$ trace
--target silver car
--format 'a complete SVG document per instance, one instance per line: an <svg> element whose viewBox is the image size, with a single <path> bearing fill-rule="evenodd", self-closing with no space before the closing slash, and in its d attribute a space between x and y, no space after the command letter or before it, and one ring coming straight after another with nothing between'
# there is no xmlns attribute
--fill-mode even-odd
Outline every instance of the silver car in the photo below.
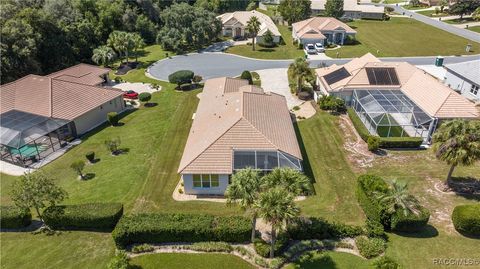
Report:
<svg viewBox="0 0 480 269"><path fill-rule="evenodd" d="M305 50L307 54L316 54L317 52L314 45L312 44L306 44L305 46Z"/></svg>
<svg viewBox="0 0 480 269"><path fill-rule="evenodd" d="M325 51L324 47L322 43L315 43L314 48L315 46L316 51L319 53L323 53Z"/></svg>

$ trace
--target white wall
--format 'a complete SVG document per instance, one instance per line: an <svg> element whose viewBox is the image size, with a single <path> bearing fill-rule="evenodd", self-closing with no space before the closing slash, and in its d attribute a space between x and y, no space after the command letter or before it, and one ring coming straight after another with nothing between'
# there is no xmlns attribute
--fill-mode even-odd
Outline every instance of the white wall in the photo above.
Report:
<svg viewBox="0 0 480 269"><path fill-rule="evenodd" d="M473 84L461 78L452 73L451 73L447 70L445 77L444 83L451 88L455 90L460 92L462 95L471 100L480 100L480 89L476 96L470 92L472 85Z"/></svg>
<svg viewBox="0 0 480 269"><path fill-rule="evenodd" d="M85 133L103 123L107 120L107 113L112 112L121 112L124 108L123 97L120 96L108 102L107 102L100 106L76 118L74 121L76 129L77 135L81 135Z"/></svg>
<svg viewBox="0 0 480 269"><path fill-rule="evenodd" d="M184 189L186 194L195 194L216 195L224 195L225 192L228 185L228 179L229 175L219 175L219 187L203 188L194 188L193 185L193 175L191 174L182 174L182 177L184 185Z"/></svg>

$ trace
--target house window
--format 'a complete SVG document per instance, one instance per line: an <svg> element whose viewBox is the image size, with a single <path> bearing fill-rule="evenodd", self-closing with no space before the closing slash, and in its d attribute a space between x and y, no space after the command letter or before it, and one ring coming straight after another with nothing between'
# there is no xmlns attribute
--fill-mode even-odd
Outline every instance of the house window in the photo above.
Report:
<svg viewBox="0 0 480 269"><path fill-rule="evenodd" d="M202 175L193 175L193 187L196 188L200 188L202 187L201 176Z"/></svg>
<svg viewBox="0 0 480 269"><path fill-rule="evenodd" d="M193 187L196 188L206 188L219 187L219 175L215 174L209 175L211 174L204 174L200 175L198 174L194 174L193 177Z"/></svg>
<svg viewBox="0 0 480 269"><path fill-rule="evenodd" d="M472 85L470 91L470 93L474 94L472 95L477 95L479 91L479 89L480 87L475 85Z"/></svg>

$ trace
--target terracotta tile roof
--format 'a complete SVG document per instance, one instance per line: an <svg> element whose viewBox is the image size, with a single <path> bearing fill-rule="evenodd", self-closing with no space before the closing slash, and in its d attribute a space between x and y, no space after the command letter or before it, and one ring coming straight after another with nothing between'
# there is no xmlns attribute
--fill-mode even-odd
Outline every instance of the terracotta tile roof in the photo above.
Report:
<svg viewBox="0 0 480 269"><path fill-rule="evenodd" d="M232 157L233 149L261 149L280 150L300 159L302 158L287 105L285 97L274 93L264 93L261 88L249 85L246 80L223 78L217 78L206 81L179 167L178 173L209 173L228 174L232 173ZM237 86L237 91L232 89Z"/></svg>
<svg viewBox="0 0 480 269"><path fill-rule="evenodd" d="M237 11L229 13L225 13L217 17L222 21L222 24L225 24L231 20L234 19L231 23L235 22L235 21L240 23L245 27L252 16L257 17L261 24L260 29L258 35L261 36L268 30L270 30L274 36L279 36L281 35L277 27L270 17L263 13L254 10L252 11Z"/></svg>
<svg viewBox="0 0 480 269"><path fill-rule="evenodd" d="M330 17L315 17L295 23L292 24L292 29L296 34L297 38L326 38L322 33L324 31L332 31L338 29L344 29L346 33L353 34L357 32L346 24L334 18Z"/></svg>
<svg viewBox="0 0 480 269"><path fill-rule="evenodd" d="M103 82L101 76L108 73L110 69L82 63L56 72L46 76L48 77L66 81L84 84L89 85L97 85Z"/></svg>
<svg viewBox="0 0 480 269"><path fill-rule="evenodd" d="M61 80L50 76L28 75L18 80L1 86L0 97L1 95L1 113L13 110L17 110L47 117L71 120L113 99L122 95L122 92L114 89L101 88L96 86L88 85L92 80L88 77L87 84L83 84Z"/></svg>

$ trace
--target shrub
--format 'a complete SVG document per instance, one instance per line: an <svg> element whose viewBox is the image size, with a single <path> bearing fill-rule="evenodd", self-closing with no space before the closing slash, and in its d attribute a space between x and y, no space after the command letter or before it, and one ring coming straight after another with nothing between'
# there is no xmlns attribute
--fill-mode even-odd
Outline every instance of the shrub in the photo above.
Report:
<svg viewBox="0 0 480 269"><path fill-rule="evenodd" d="M391 13L394 12L394 8L392 7L387 6L386 8L385 6L385 10L387 13Z"/></svg>
<svg viewBox="0 0 480 269"><path fill-rule="evenodd" d="M366 235L369 237L384 237L385 235L384 228L382 224L376 221L375 221L368 219L367 218L365 227Z"/></svg>
<svg viewBox="0 0 480 269"><path fill-rule="evenodd" d="M311 95L310 93L306 91L303 91L298 93L298 97L300 100L304 100L305 101L311 99Z"/></svg>
<svg viewBox="0 0 480 269"><path fill-rule="evenodd" d="M125 251L118 251L115 256L111 259L107 266L107 269L128 269L129 267L129 260L127 255Z"/></svg>
<svg viewBox="0 0 480 269"><path fill-rule="evenodd" d="M368 259L378 256L384 252L386 247L386 245L384 239L380 238L369 238L365 236L360 236L355 239L355 242L359 251L362 256Z"/></svg>
<svg viewBox="0 0 480 269"><path fill-rule="evenodd" d="M252 76L253 79L255 80L259 80L260 79L260 75L256 72L250 72Z"/></svg>
<svg viewBox="0 0 480 269"><path fill-rule="evenodd" d="M82 160L78 160L71 163L70 167L79 175L81 179L84 179L83 170L85 166L85 162Z"/></svg>
<svg viewBox="0 0 480 269"><path fill-rule="evenodd" d="M391 225L390 229L394 231L405 232L416 232L424 229L428 222L430 215L429 210L425 208L420 206L418 215L410 213L405 216L403 210L400 210L391 216Z"/></svg>
<svg viewBox="0 0 480 269"><path fill-rule="evenodd" d="M269 258L270 256L270 251L271 245L263 240L259 238L256 238L254 242L254 248L256 253L261 256L265 258ZM283 234L282 234L277 237L274 247L274 255L276 256L281 253L281 252L285 247L288 242L288 238Z"/></svg>
<svg viewBox="0 0 480 269"><path fill-rule="evenodd" d="M123 213L123 205L119 203L88 203L86 204L49 206L44 212L43 216L45 223L49 226L55 229L76 230L112 230L122 215Z"/></svg>
<svg viewBox="0 0 480 269"><path fill-rule="evenodd" d="M113 154L111 155L116 155L119 153L119 149L121 142L120 138L118 137L116 138L111 138L104 141L104 143L107 149L108 150Z"/></svg>
<svg viewBox="0 0 480 269"><path fill-rule="evenodd" d="M121 248L134 243L150 243L183 242L218 241L231 242L245 242L249 240L251 232L251 226L250 221L246 218L238 216L223 217L207 215L187 214L137 214L139 215L124 216L119 222L112 233L113 238L117 246Z"/></svg>
<svg viewBox="0 0 480 269"><path fill-rule="evenodd" d="M303 44L299 42L298 41L297 48L299 49L303 49Z"/></svg>
<svg viewBox="0 0 480 269"><path fill-rule="evenodd" d="M378 259L379 260L374 261L372 265L373 265L375 269L399 269L400 267L398 263L393 259L387 256L383 256Z"/></svg>
<svg viewBox="0 0 480 269"><path fill-rule="evenodd" d="M372 152L378 150L380 145L380 138L377 136L369 136L367 140L367 142L368 150Z"/></svg>
<svg viewBox="0 0 480 269"><path fill-rule="evenodd" d="M256 9L257 5L258 4L254 1L253 1L249 3L246 8L246 11L251 11Z"/></svg>
<svg viewBox="0 0 480 269"><path fill-rule="evenodd" d="M109 123L113 126L114 126L118 125L119 119L118 113L116 112L109 112L107 115L107 119Z"/></svg>
<svg viewBox="0 0 480 269"><path fill-rule="evenodd" d="M192 82L197 83L197 84L201 82L203 79L202 77L198 75L194 75L193 80L192 78Z"/></svg>
<svg viewBox="0 0 480 269"><path fill-rule="evenodd" d="M322 96L321 96L318 102L319 106L322 110L325 110L337 112L341 113L346 111L346 107L345 102L343 99L330 95L324 95Z"/></svg>
<svg viewBox="0 0 480 269"><path fill-rule="evenodd" d="M184 249L207 252L225 252L229 253L233 251L233 247L229 244L225 242L199 242L189 245L185 245L178 248Z"/></svg>
<svg viewBox="0 0 480 269"><path fill-rule="evenodd" d="M320 240L334 238L355 237L364 233L362 227L350 225L334 222L329 222L321 218L312 217L308 219L300 218L293 222L289 224L287 228L287 232L292 240L298 240L316 239Z"/></svg>
<svg viewBox="0 0 480 269"><path fill-rule="evenodd" d="M192 80L194 76L194 72L189 70L180 70L173 73L168 76L168 79L170 83L177 84L177 85L179 88L181 84L191 83Z"/></svg>
<svg viewBox="0 0 480 269"><path fill-rule="evenodd" d="M154 247L152 245L146 244L140 244L142 245L137 245L133 246L131 251L134 253L139 253L150 252L154 250Z"/></svg>
<svg viewBox="0 0 480 269"><path fill-rule="evenodd" d="M21 209L15 206L0 206L0 227L3 229L17 229L29 226L32 219L32 215L28 209Z"/></svg>
<svg viewBox="0 0 480 269"><path fill-rule="evenodd" d="M471 205L460 205L455 207L452 214L452 219L455 229L459 232L463 234L474 236L480 236L480 204L473 204Z"/></svg>
<svg viewBox="0 0 480 269"><path fill-rule="evenodd" d="M249 71L245 70L246 71L243 71L240 78L243 79L248 80L249 84L252 85L253 83L253 81L251 73Z"/></svg>
<svg viewBox="0 0 480 269"><path fill-rule="evenodd" d="M87 160L91 163L93 163L95 160L95 153L92 151L90 151L86 153L85 156Z"/></svg>
<svg viewBox="0 0 480 269"><path fill-rule="evenodd" d="M151 100L151 94L147 92L142 92L144 93L140 93L138 96L139 101L147 103Z"/></svg>
<svg viewBox="0 0 480 269"><path fill-rule="evenodd" d="M300 110L300 107L299 106L295 106L292 108L295 112L296 111Z"/></svg>

